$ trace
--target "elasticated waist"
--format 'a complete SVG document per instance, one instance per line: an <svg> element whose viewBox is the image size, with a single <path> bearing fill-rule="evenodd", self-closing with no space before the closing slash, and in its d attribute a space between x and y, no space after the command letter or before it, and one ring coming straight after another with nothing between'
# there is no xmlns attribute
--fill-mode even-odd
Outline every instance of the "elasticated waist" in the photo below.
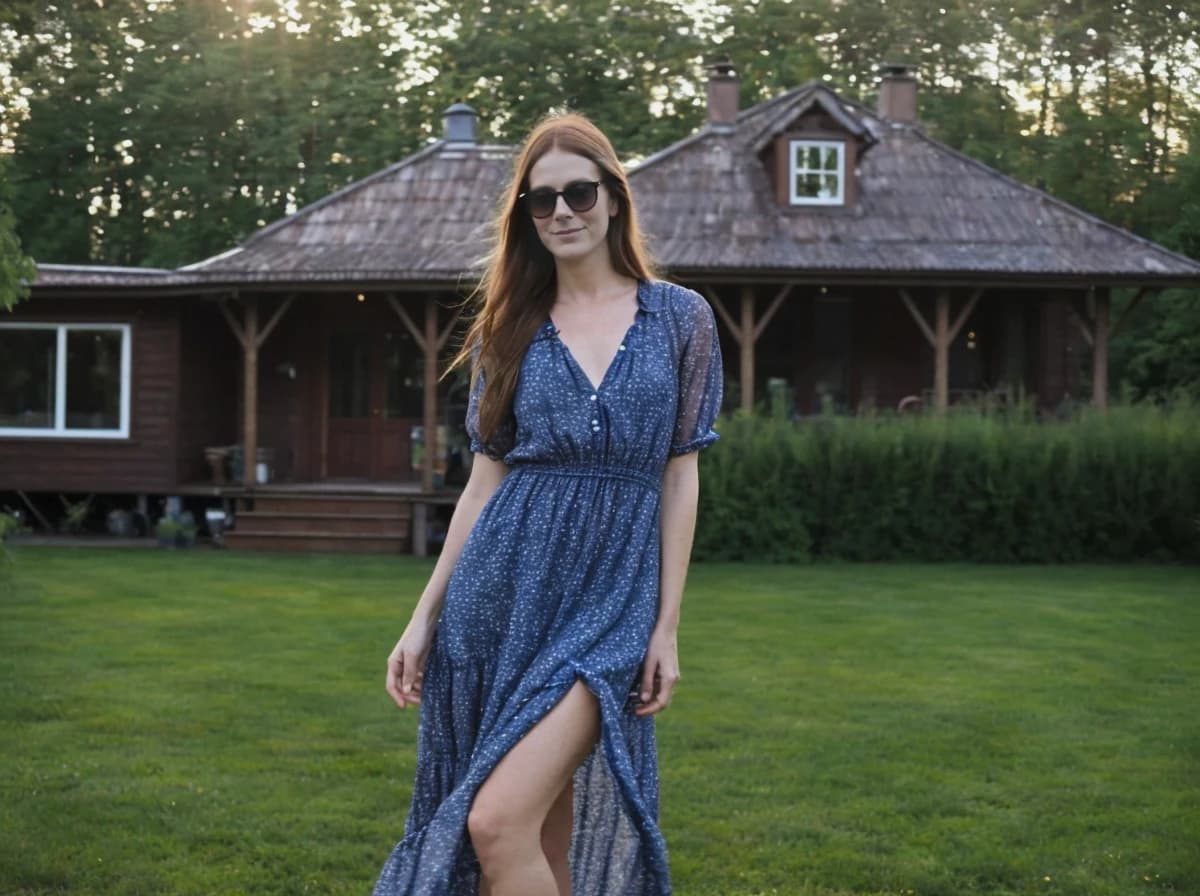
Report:
<svg viewBox="0 0 1200 896"><path fill-rule="evenodd" d="M656 491L661 489L661 477L636 468L611 464L589 463L522 463L513 465L512 473L528 475L547 475L604 479L618 479L634 482Z"/></svg>

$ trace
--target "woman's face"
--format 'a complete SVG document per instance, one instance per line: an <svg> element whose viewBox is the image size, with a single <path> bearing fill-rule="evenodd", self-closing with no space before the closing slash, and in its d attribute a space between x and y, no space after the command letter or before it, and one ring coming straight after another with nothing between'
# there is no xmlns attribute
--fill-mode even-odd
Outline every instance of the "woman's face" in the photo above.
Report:
<svg viewBox="0 0 1200 896"><path fill-rule="evenodd" d="M618 213L618 203L604 183L598 187L596 203L590 208L580 211L573 209L564 196L556 196L553 212L544 217L531 217L542 243L558 262L577 262L596 253L608 253L606 237L611 217ZM528 179L529 191L544 190L563 191L573 184L602 181L602 173L596 163L586 157L554 148L538 159L531 168ZM527 206L524 213L530 214Z"/></svg>

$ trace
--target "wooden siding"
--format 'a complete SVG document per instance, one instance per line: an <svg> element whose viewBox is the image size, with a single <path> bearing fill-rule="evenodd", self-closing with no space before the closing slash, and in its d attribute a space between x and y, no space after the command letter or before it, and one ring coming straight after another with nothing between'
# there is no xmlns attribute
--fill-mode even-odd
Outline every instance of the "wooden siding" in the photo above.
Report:
<svg viewBox="0 0 1200 896"><path fill-rule="evenodd" d="M324 410L316 395L322 367L326 362L322 343L324 335L319 326L319 303L336 302L342 297L336 294L322 297L301 296L290 308L260 350L259 379L259 446L269 449L274 459L273 477L277 480L309 481L320 477L314 458L318 445L314 435L319 429L320 415ZM275 307L272 302L260 308L260 316L269 316ZM290 379L284 365L294 366L297 378Z"/></svg>
<svg viewBox="0 0 1200 896"><path fill-rule="evenodd" d="M1059 292L1051 295L1039 308L1038 333L1038 390L1040 403L1052 408L1066 400L1076 396L1080 380L1079 371L1079 351L1074 336L1075 328L1071 326L1067 310L1069 293Z"/></svg>
<svg viewBox="0 0 1200 896"><path fill-rule="evenodd" d="M904 306L899 302L893 290L880 289L860 294L855 303L853 321L856 364L852 367L854 381L852 393L855 402L887 410L894 410L902 399L911 395L921 395L924 390L932 387L933 350Z"/></svg>
<svg viewBox="0 0 1200 896"><path fill-rule="evenodd" d="M212 475L203 453L207 446L229 445L237 441L239 383L242 359L240 346L212 301L195 301L183 307L180 318L181 344L179 371L181 398L176 478L180 482L205 481Z"/></svg>
<svg viewBox="0 0 1200 896"><path fill-rule="evenodd" d="M0 319L7 321L131 323L132 353L132 378L130 400L130 437L126 439L81 439L28 436L0 436L0 489L69 492L166 492L176 483L176 416L179 382L179 312L175 303L93 299L89 300L26 301Z"/></svg>

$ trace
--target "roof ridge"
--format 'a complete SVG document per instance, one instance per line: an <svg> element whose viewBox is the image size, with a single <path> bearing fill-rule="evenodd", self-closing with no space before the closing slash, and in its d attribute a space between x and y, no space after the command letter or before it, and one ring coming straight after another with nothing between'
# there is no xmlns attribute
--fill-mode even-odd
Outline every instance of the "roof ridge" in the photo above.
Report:
<svg viewBox="0 0 1200 896"><path fill-rule="evenodd" d="M910 129L916 137L932 145L935 149L946 153L1021 191L1031 193L1072 215L1124 238L1131 239L1156 252L1167 255L1177 261L1182 261L1200 273L1200 261L1165 247L1145 237L1107 221L1047 191L1021 181L930 136L920 129L915 127Z"/></svg>
<svg viewBox="0 0 1200 896"><path fill-rule="evenodd" d="M668 145L638 162L628 170L626 174L630 176L664 160L685 148L710 136L732 136L734 131L718 131L713 129L711 122L707 122L696 131ZM769 107L782 103L819 84L819 81L810 81L740 111L735 122L735 126L740 125L743 118L759 114Z"/></svg>
<svg viewBox="0 0 1200 896"><path fill-rule="evenodd" d="M737 118L749 117L753 114L759 114L772 106L782 103L788 99L819 86L824 86L820 79L811 79L795 87L790 88L771 98L757 103L739 111Z"/></svg>

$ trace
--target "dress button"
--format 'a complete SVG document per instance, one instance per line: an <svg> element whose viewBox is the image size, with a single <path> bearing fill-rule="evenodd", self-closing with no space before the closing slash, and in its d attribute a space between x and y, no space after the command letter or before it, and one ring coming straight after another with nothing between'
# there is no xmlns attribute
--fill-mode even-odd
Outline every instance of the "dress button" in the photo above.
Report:
<svg viewBox="0 0 1200 896"><path fill-rule="evenodd" d="M627 347L623 344L622 343L619 347L620 352L621 351L624 351L626 348Z"/></svg>
<svg viewBox="0 0 1200 896"><path fill-rule="evenodd" d="M596 394L592 394L590 397L591 402L592 401L596 401L598 397Z"/></svg>

